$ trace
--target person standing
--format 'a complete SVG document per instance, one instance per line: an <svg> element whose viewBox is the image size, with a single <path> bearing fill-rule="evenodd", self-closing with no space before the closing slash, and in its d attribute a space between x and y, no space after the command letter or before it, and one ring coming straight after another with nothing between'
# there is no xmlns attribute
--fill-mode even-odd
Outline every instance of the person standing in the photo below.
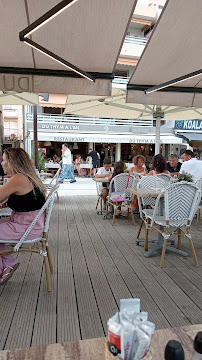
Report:
<svg viewBox="0 0 202 360"><path fill-rule="evenodd" d="M179 172L180 174L184 174L187 173L192 175L193 176L193 180L195 181L198 179L202 177L202 161L195 158L194 153L190 150L185 150L181 155L181 156L183 163L181 167Z"/></svg>
<svg viewBox="0 0 202 360"><path fill-rule="evenodd" d="M99 168L99 157L97 151L93 150L90 147L89 151L90 151L88 155L89 157L90 155L92 159L93 169L93 175L95 178L96 173L96 169Z"/></svg>
<svg viewBox="0 0 202 360"><path fill-rule="evenodd" d="M70 183L72 183L76 182L75 177L73 172L72 174L71 167L72 167L71 152L69 148L68 149L68 144L64 143L62 146L62 157L63 155L62 164L62 171L60 177L60 183L63 183L65 178L70 178Z"/></svg>

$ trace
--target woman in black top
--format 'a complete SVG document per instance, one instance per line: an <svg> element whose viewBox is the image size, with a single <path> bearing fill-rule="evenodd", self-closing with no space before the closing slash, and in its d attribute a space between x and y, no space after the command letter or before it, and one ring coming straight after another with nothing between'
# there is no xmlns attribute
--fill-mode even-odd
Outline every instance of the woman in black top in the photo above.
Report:
<svg viewBox="0 0 202 360"><path fill-rule="evenodd" d="M4 151L2 165L5 173L11 177L8 182L0 188L0 202L7 200L8 207L9 207L13 210L10 217L0 220L0 234L1 239L6 240L20 240L20 239L38 213L45 202L45 196L46 190L41 180L37 174L27 153L22 148L9 148ZM19 264L13 256L9 255L0 257L0 285L6 282L17 268ZM43 213L29 234L28 239L34 239L42 235L45 219L45 213ZM0 244L0 251L6 250L6 246L4 244Z"/></svg>

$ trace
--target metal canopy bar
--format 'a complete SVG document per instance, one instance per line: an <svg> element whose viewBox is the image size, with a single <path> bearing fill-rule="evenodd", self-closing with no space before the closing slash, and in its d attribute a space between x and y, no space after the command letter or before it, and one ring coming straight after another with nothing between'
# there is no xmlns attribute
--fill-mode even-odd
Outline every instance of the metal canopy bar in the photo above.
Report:
<svg viewBox="0 0 202 360"><path fill-rule="evenodd" d="M26 68L12 67L0 67L0 73L7 74L12 74L31 75L44 76L65 77L75 77L79 79L80 75L72 71L61 70L45 69ZM100 79L113 80L114 78L114 73L105 73L93 72L89 72L89 74L93 76L96 79Z"/></svg>
<svg viewBox="0 0 202 360"><path fill-rule="evenodd" d="M23 38L25 39L19 39L22 41L33 48L44 54L54 60L66 67L80 75L85 78L91 81L95 81L95 78L88 73L78 68L57 55L53 53L47 49L43 47L37 43L27 38Z"/></svg>
<svg viewBox="0 0 202 360"><path fill-rule="evenodd" d="M165 92L176 92L193 93L202 93L202 88L194 87L184 87L170 86L167 88L163 88L162 91ZM156 87L157 86L149 85L140 85L128 84L127 86L127 90L144 91L144 92L148 89ZM202 72L201 73L202 75Z"/></svg>
<svg viewBox="0 0 202 360"><path fill-rule="evenodd" d="M58 4L43 15L27 27L19 33L20 39L24 39L23 38L28 36L52 19L77 1L78 0L63 0Z"/></svg>
<svg viewBox="0 0 202 360"><path fill-rule="evenodd" d="M182 76L169 81L156 86L149 87L149 88L145 90L145 94L148 94L159 90L164 89L171 86L175 84L186 80L189 79L193 78L197 76L202 75L202 69L201 69L199 70L198 70L188 74Z"/></svg>

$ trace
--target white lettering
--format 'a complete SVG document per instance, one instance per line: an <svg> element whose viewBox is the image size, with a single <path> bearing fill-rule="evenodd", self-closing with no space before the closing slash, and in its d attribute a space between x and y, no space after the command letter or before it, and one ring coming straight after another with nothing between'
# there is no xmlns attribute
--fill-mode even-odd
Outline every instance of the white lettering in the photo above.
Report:
<svg viewBox="0 0 202 360"><path fill-rule="evenodd" d="M188 127L188 120L185 120L184 123L184 129L187 129Z"/></svg>

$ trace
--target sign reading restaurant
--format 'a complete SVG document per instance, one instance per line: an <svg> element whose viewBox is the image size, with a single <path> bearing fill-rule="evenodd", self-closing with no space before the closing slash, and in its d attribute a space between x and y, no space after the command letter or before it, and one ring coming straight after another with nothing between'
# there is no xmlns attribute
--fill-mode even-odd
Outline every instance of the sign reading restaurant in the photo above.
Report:
<svg viewBox="0 0 202 360"><path fill-rule="evenodd" d="M175 121L175 129L179 131L182 130L180 131L193 130L201 130L202 132L202 120L195 119L197 120L189 120L179 121Z"/></svg>

